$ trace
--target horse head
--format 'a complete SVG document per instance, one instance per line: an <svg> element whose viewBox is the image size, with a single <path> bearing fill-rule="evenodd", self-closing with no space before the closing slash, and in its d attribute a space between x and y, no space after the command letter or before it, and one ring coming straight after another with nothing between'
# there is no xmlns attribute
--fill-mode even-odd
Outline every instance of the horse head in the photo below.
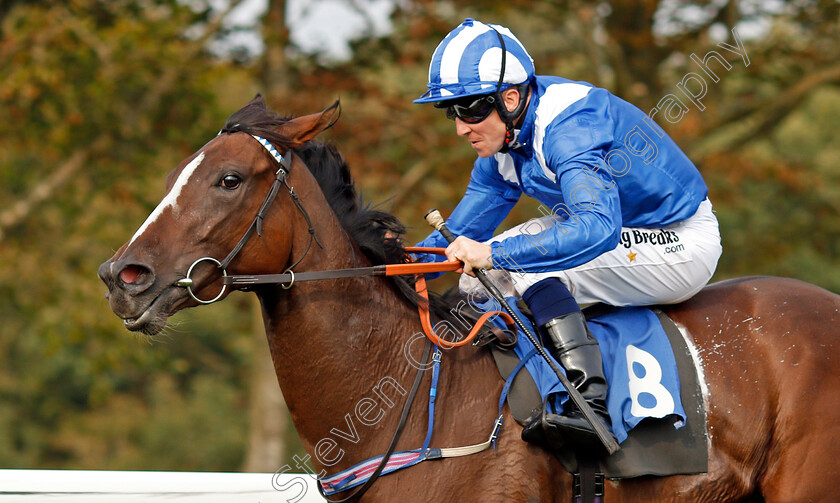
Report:
<svg viewBox="0 0 840 503"><path fill-rule="evenodd" d="M290 212L298 212L291 197L276 197L274 186L279 179L279 155L284 155L285 172L293 171L291 150L302 146L335 121L338 109L337 102L322 112L292 119L282 118L268 111L262 97L258 94L250 103L229 117L222 132L181 163L167 176L165 196L129 241L99 267L99 276L108 288L107 298L114 313L122 319L127 329L153 335L161 331L171 315L182 309L204 303L201 299L219 300L229 293L221 284L223 256L233 260L238 273L251 274L285 267L289 263L292 244L288 224ZM266 236L246 243L252 233ZM238 239L247 245L233 253ZM264 218L255 218L258 213L264 213Z"/></svg>

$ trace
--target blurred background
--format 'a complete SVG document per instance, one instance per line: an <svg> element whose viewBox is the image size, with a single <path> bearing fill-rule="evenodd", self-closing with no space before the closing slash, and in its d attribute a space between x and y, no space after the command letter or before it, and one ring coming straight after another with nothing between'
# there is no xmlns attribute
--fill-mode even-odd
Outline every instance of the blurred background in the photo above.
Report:
<svg viewBox="0 0 840 503"><path fill-rule="evenodd" d="M438 109L410 103L424 92L429 59L440 39L467 16L509 26L533 55L538 73L558 75L604 87L648 112L668 94L679 96L689 109L678 121L657 120L694 160L706 178L722 229L724 251L715 280L750 274L793 276L840 293L840 57L840 3L834 0L583 1L479 0L470 2L409 0L122 0L16 1L0 0L0 468L275 471L301 451L270 365L262 324L252 296L237 293L218 305L189 310L174 317L170 328L152 342L130 335L109 309L95 269L130 237L162 197L167 173L216 134L227 117L260 91L277 112L294 116L319 111L340 97L343 117L322 139L336 143L351 165L356 183L369 201L381 203L409 225L409 243L427 235L422 215L433 206L448 214L463 193L475 154ZM677 86L690 71L707 78L702 108L683 98ZM723 56L732 68L710 63L720 80L714 83L689 56L703 57L713 49ZM535 204L523 200L508 220L512 222L539 216ZM716 44L736 45L734 27L750 62Z"/></svg>

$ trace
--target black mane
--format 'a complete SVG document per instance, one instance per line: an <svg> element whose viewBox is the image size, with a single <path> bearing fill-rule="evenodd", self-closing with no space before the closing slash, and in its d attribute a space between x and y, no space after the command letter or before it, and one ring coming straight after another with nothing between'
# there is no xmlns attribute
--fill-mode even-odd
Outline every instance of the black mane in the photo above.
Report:
<svg viewBox="0 0 840 503"><path fill-rule="evenodd" d="M312 141L294 151L302 159L318 182L327 200L344 228L366 256L375 264L403 263L408 259L401 239L406 231L405 226L392 214L377 209L365 201L356 189L348 166L343 157L333 145Z"/></svg>
<svg viewBox="0 0 840 503"><path fill-rule="evenodd" d="M377 209L366 203L356 189L348 166L343 157L334 146L315 141L311 141L302 147L293 150L309 168L343 227L362 252L374 265L404 263L408 258L402 242L406 228L394 215ZM259 94L251 102L228 118L220 133L244 132L267 138L278 150L285 151L292 147L290 140L277 132L278 128L290 120L267 109L264 99ZM421 302L414 290L414 279L410 276L390 276L395 285L408 301L416 305ZM431 301L432 307L441 307L440 303L449 304L435 297Z"/></svg>

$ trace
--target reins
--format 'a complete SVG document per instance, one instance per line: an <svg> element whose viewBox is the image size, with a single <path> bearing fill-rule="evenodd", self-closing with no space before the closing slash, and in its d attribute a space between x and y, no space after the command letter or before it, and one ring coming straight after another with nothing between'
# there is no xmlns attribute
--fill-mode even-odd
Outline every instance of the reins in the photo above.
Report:
<svg viewBox="0 0 840 503"><path fill-rule="evenodd" d="M499 403L499 414L493 425L490 436L485 442L467 446L451 448L434 448L430 447L434 424L435 405L438 394L438 385L442 355L440 348L426 341L422 363L418 368L418 372L412 391L405 404L398 428L385 455L375 457L362 462L331 476L318 479L318 490L329 503L344 503L359 498L372 484L374 480L380 476L430 460L434 460L472 455L494 446L503 422L502 407L511 383L519 369L515 369L504 388ZM427 432L422 446L416 449L394 453L393 448L401 435L405 420L416 393L415 387L419 385L423 373L428 370L428 351L430 346L434 347L432 358L432 377L429 392L429 407ZM346 498L339 500L331 500L326 497L359 486L363 486ZM374 464L377 468L370 472Z"/></svg>
<svg viewBox="0 0 840 503"><path fill-rule="evenodd" d="M385 469L393 453L406 424L411 407L419 389L425 371L429 360L431 343L427 340L424 346L424 350L421 365L418 366L413 384L402 410L399 422L396 430L387 449L386 454L382 456L375 470L365 482L355 491L347 497L340 500L331 500L327 498L327 493L322 482L319 480L318 485L318 489L322 496L330 503L344 503L358 499L369 489L382 473ZM354 486L349 486L348 489Z"/></svg>
<svg viewBox="0 0 840 503"><path fill-rule="evenodd" d="M315 271L295 272L288 268L286 273L278 274L252 275L226 275L223 279L224 285L239 286L247 286L261 284L279 284L284 288L288 289L296 282L371 276L387 276L420 274L438 272L449 272L457 270L461 266L460 262L451 261L444 262L389 264L366 267ZM406 247L405 252L417 253L443 254L443 248L428 248Z"/></svg>

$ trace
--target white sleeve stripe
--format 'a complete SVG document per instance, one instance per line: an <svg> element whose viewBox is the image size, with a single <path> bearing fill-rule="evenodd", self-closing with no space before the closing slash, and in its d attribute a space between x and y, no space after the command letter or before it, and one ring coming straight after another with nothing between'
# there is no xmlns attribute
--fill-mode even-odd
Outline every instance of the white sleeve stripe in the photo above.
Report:
<svg viewBox="0 0 840 503"><path fill-rule="evenodd" d="M534 128L534 150L535 156L548 179L556 182L556 174L547 166L543 149L543 145L546 128L550 125L552 121L570 106L585 97L592 88L581 84L571 83L550 85L541 97L536 113Z"/></svg>
<svg viewBox="0 0 840 503"><path fill-rule="evenodd" d="M497 168L499 173L503 178L505 180L520 186L516 172L514 160L511 155L507 154L498 153L494 156L497 163Z"/></svg>

